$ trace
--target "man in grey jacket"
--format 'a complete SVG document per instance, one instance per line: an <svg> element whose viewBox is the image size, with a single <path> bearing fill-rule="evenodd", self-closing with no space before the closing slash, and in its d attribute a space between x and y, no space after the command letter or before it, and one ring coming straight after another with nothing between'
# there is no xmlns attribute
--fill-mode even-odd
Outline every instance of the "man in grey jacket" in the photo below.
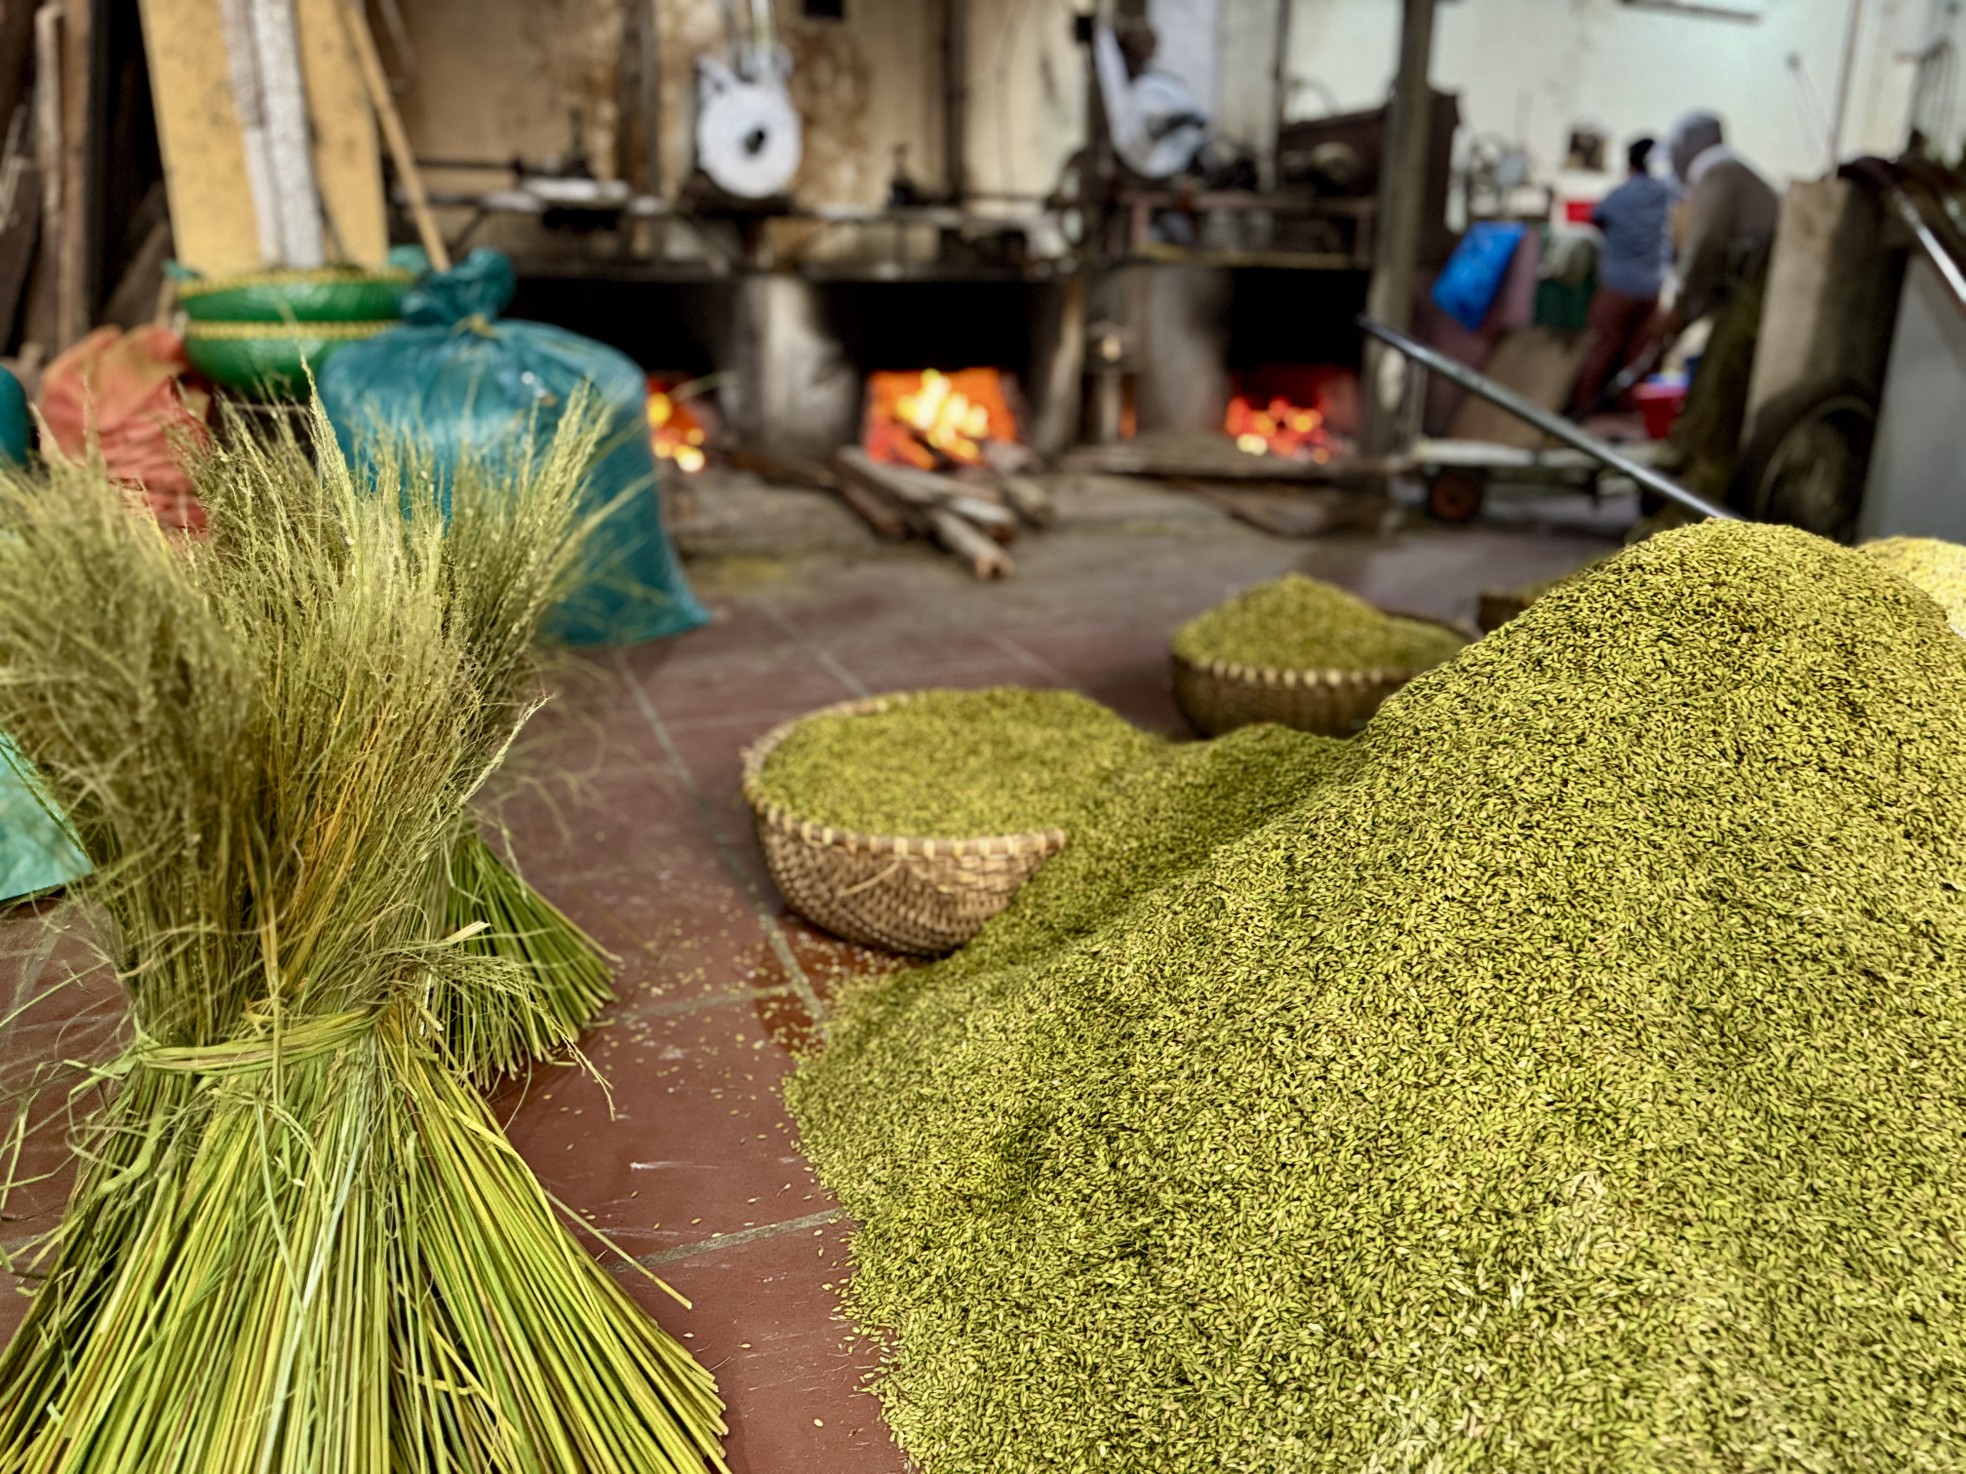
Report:
<svg viewBox="0 0 1966 1474"><path fill-rule="evenodd" d="M1761 312L1763 283L1781 204L1774 187L1726 144L1721 119L1709 112L1691 112L1669 134L1668 156L1685 193L1679 214L1676 298L1661 330L1668 345L1690 324L1710 316L1714 323L1672 438L1682 462L1681 478L1692 489L1713 499L1726 496L1738 451Z"/></svg>
<svg viewBox="0 0 1966 1474"><path fill-rule="evenodd" d="M1766 180L1725 142L1722 122L1714 113L1693 112L1681 119L1669 136L1668 152L1672 170L1684 190L1678 256L1678 292L1669 325L1681 328L1721 309L1729 296L1762 266L1776 228L1780 205L1778 194Z"/></svg>

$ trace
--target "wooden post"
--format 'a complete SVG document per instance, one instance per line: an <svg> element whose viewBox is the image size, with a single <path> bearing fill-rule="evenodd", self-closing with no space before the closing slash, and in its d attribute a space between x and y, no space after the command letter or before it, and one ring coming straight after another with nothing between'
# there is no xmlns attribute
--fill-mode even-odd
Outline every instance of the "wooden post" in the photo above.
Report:
<svg viewBox="0 0 1966 1474"><path fill-rule="evenodd" d="M968 187L966 137L968 109L968 39L969 9L966 0L943 0L943 72L945 187L950 202L960 207L966 200Z"/></svg>
<svg viewBox="0 0 1966 1474"><path fill-rule="evenodd" d="M98 41L94 0L63 0L61 11L61 200L56 267L56 346L65 349L89 333L98 242L93 238L95 221L92 146L96 133L98 91L96 59Z"/></svg>
<svg viewBox="0 0 1966 1474"><path fill-rule="evenodd" d="M341 0L341 14L396 172L406 194L411 215L425 251L435 269L448 272L452 265L449 250L438 228L411 145L392 96L376 45L360 0Z"/></svg>
<svg viewBox="0 0 1966 1474"><path fill-rule="evenodd" d="M1415 272L1429 159L1431 91L1428 77L1436 0L1403 0L1399 69L1392 99L1378 195L1377 246L1367 308L1369 315L1403 333L1411 327ZM1365 417L1363 450L1370 455L1386 455L1396 448L1407 366L1398 354L1374 341L1366 342L1362 383Z"/></svg>

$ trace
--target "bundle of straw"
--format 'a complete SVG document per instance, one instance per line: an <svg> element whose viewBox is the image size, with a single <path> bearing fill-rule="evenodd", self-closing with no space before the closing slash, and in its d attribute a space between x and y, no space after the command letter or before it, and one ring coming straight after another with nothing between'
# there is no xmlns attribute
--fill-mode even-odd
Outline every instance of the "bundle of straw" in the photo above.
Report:
<svg viewBox="0 0 1966 1474"><path fill-rule="evenodd" d="M379 425L363 445L362 463L372 468L380 489L414 486L435 499L445 523L447 545L440 580L452 627L463 641L484 695L484 713L471 737L488 769L501 761L513 732L537 708L541 665L538 636L545 619L588 576L583 553L610 507L583 510L568 499L513 495L513 485L568 484L583 473L597 451L600 419L590 414L593 425L571 436L541 437L531 421L520 422L504 444L466 455L442 469L419 441ZM448 932L471 930L469 950L521 964L531 979L530 997L519 1008L440 1007L453 1052L480 1078L549 1058L567 1047L612 998L610 958L597 942L507 866L484 839L475 816L464 816L433 877L433 894ZM239 453L279 480L306 475L307 454L290 434L256 442L240 437Z"/></svg>
<svg viewBox="0 0 1966 1474"><path fill-rule="evenodd" d="M660 1471L720 1469L721 1412L710 1377L577 1245L468 1082L487 1057L454 1040L459 1017L508 1018L503 1038L558 1038L529 969L439 930L430 890L464 826L468 802L531 705L485 680L494 641L462 614L465 576L433 484L400 462L363 495L322 432L319 470L288 449L228 448L200 476L210 539L178 548L95 470L58 465L38 480L0 479L0 720L43 774L96 869L86 887L112 925L114 956L130 996L135 1043L98 1077L107 1099L81 1140L82 1164L66 1217L27 1267L46 1274L21 1330L0 1358L0 1471ZM556 558L578 537L577 485L591 447L591 416L572 416L549 450L507 489L517 508L484 550L524 561L502 538L543 537L533 556Z"/></svg>

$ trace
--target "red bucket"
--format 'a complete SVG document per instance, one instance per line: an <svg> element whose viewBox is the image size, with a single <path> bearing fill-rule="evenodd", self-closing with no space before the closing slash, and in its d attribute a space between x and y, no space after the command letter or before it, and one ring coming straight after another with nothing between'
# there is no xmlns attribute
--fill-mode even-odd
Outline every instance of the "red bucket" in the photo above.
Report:
<svg viewBox="0 0 1966 1474"><path fill-rule="evenodd" d="M1668 437L1686 399L1687 387L1683 380L1655 378L1642 383L1633 390L1633 398L1639 408L1648 437L1653 440L1662 440Z"/></svg>

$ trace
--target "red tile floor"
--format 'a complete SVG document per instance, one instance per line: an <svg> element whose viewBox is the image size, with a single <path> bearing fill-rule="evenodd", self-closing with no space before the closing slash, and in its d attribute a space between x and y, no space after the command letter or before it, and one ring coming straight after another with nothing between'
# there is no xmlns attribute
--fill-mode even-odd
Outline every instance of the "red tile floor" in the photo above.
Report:
<svg viewBox="0 0 1966 1474"><path fill-rule="evenodd" d="M1294 568L1342 582L1391 607L1467 619L1479 588L1556 575L1608 550L1617 517L1521 515L1454 530L1412 523L1388 534L1305 542L1274 540L1177 493L1091 482L1060 485L1062 527L1017 544L1018 574L986 586L920 545L878 546L825 498L736 481L700 483L681 537L714 624L646 649L581 657L515 762L524 777L499 808L526 875L621 957L617 1001L583 1045L606 1085L573 1068L545 1070L500 1092L496 1102L515 1142L550 1188L692 1303L687 1312L624 1266L622 1282L716 1372L729 1406L731 1466L742 1474L881 1474L906 1468L865 1388L877 1351L836 1315L849 1225L806 1166L779 1091L794 1054L823 1032L828 1000L842 979L896 962L827 938L785 913L758 858L738 788L740 749L776 723L816 706L890 688L1008 683L1075 687L1154 729L1182 731L1163 673L1172 627L1244 585ZM0 1085L13 1083L38 1060L86 1057L114 1048L121 1010L106 969L93 968L78 907L53 901L0 920ZM51 1223L64 1187L55 1132L36 1148L54 1176L8 1206L8 1245ZM0 1334L12 1329L22 1301L3 1296Z"/></svg>

